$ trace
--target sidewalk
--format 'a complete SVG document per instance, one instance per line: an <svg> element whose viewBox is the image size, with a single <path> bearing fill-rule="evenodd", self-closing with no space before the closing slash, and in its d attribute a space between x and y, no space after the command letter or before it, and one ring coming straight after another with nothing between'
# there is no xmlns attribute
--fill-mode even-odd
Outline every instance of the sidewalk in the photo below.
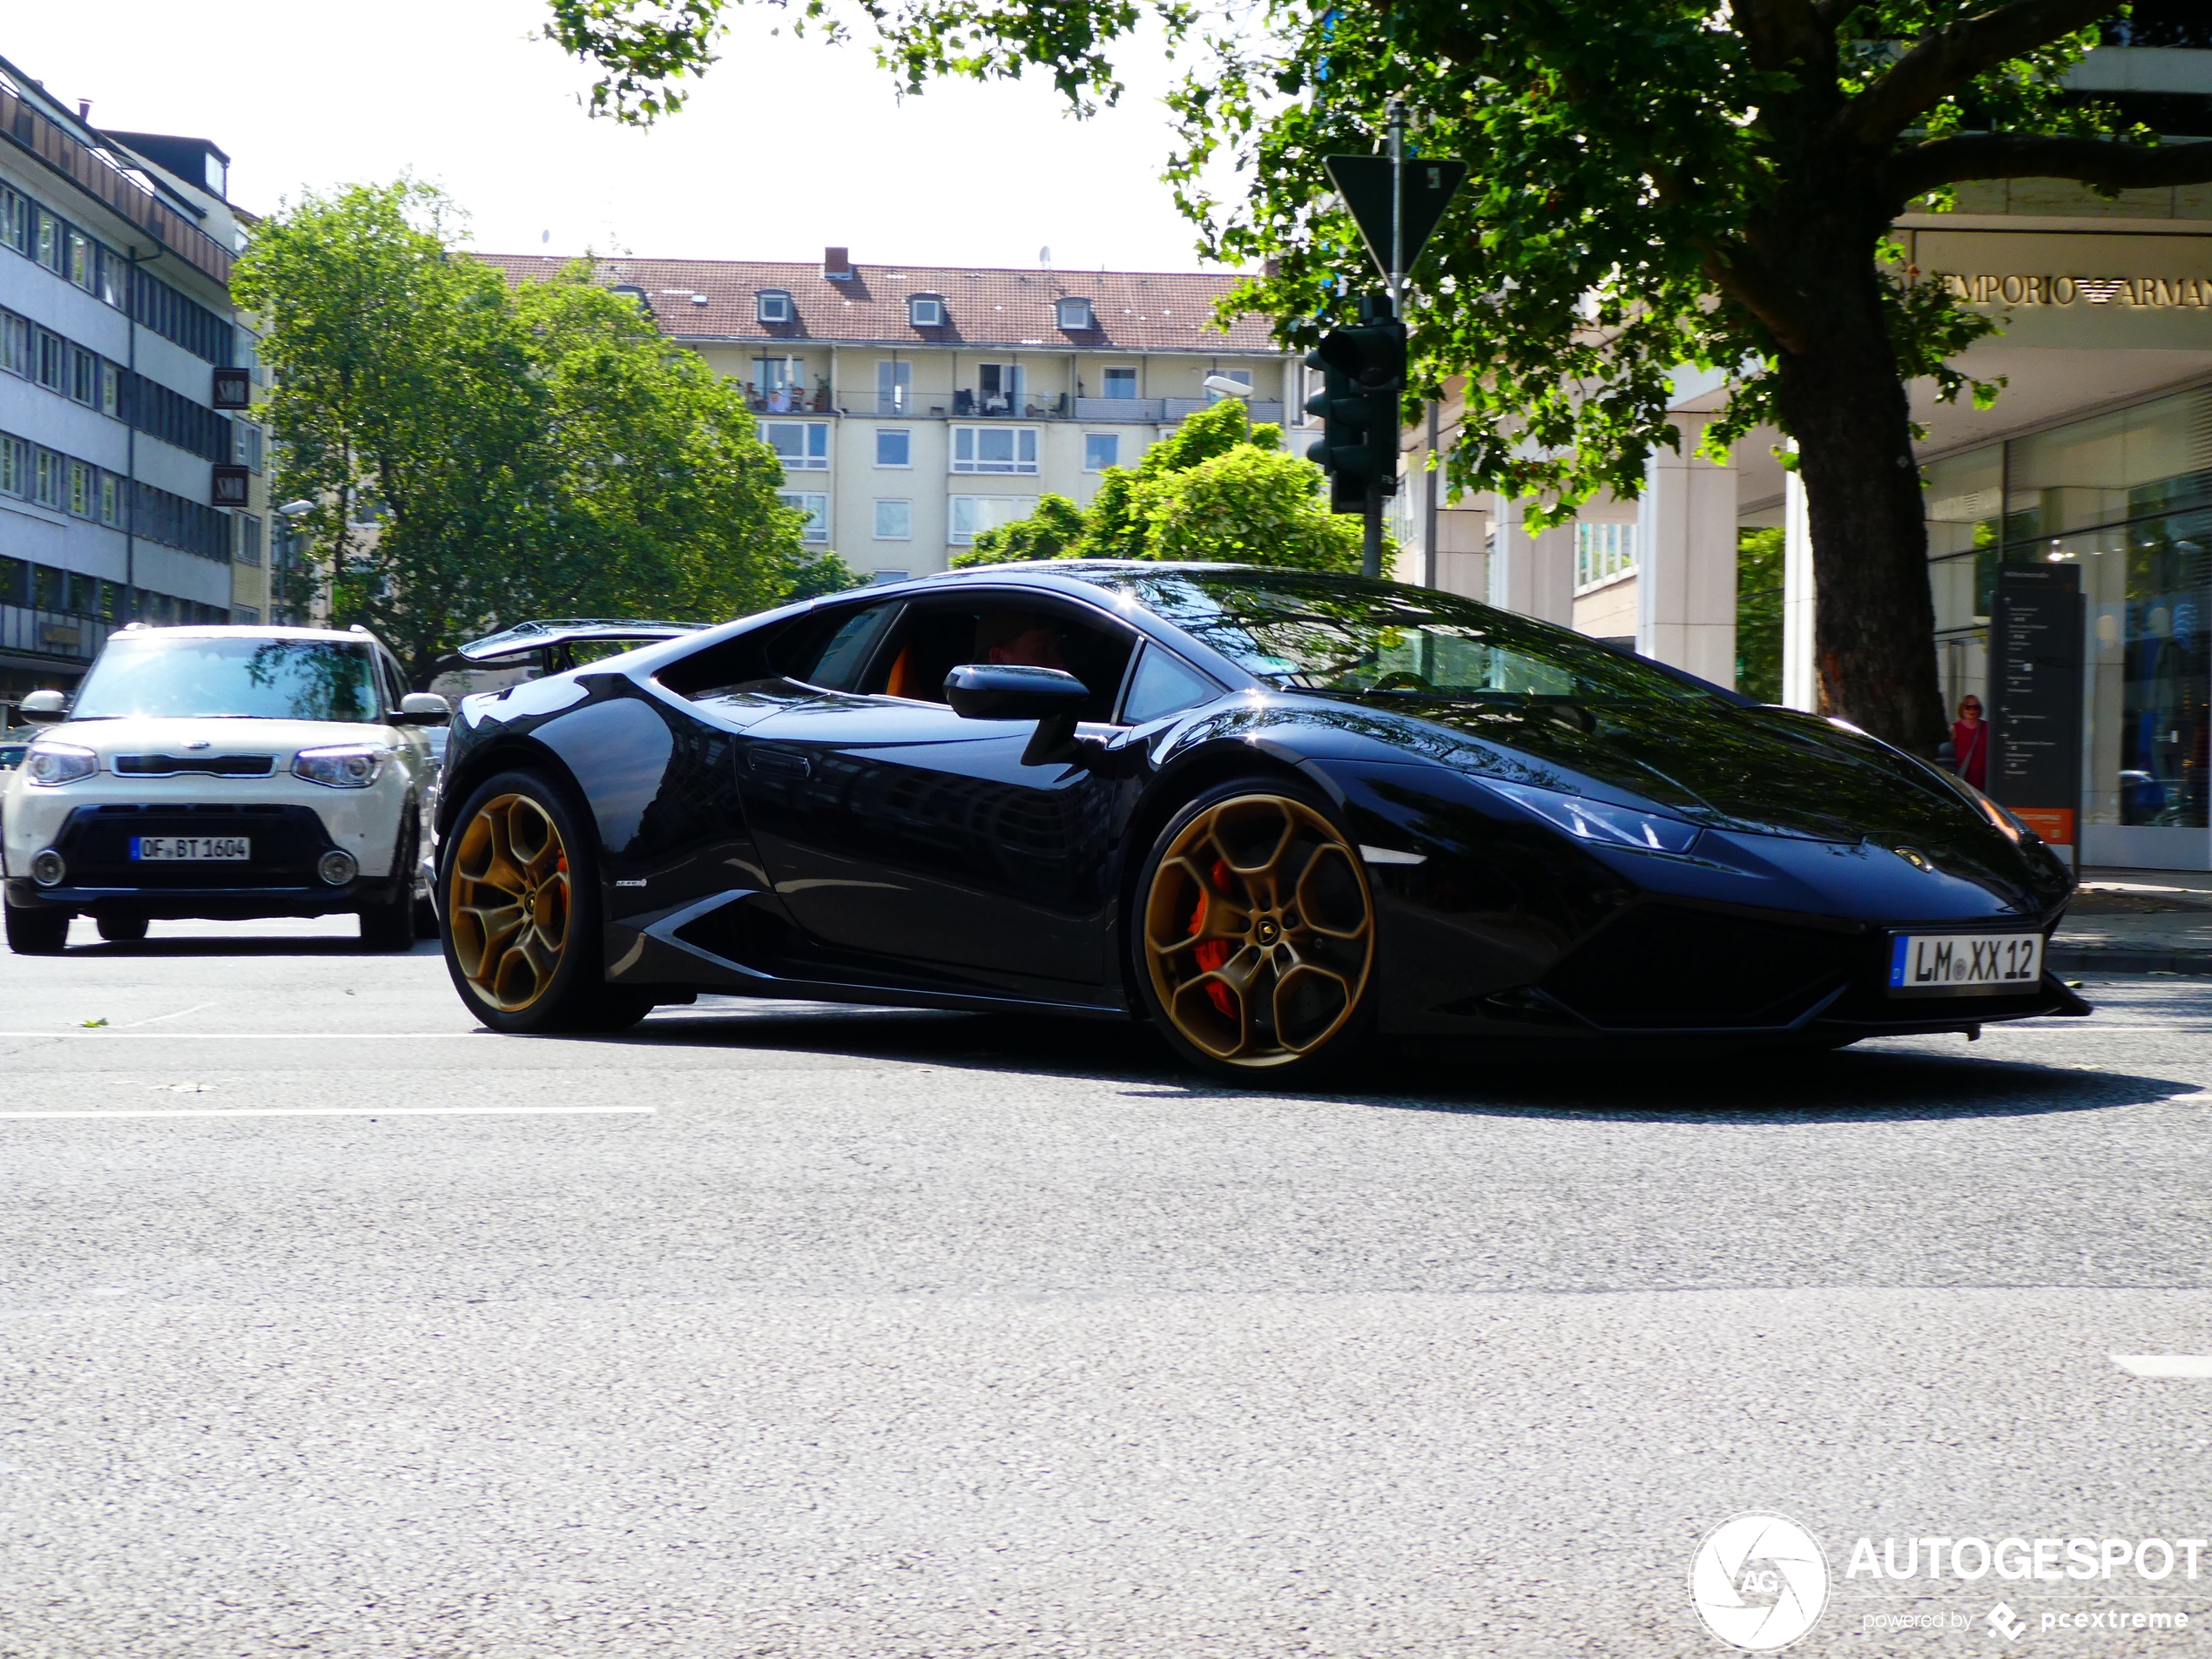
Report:
<svg viewBox="0 0 2212 1659"><path fill-rule="evenodd" d="M2054 937L2047 956L2047 967L2061 974L2099 973L2212 974L2212 873L2091 868L2083 870L2081 887Z"/></svg>

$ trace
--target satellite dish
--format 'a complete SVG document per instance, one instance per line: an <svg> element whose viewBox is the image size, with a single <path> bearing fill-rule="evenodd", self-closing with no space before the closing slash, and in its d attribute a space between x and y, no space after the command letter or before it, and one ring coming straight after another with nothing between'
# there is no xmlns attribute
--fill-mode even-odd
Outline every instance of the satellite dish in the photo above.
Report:
<svg viewBox="0 0 2212 1659"><path fill-rule="evenodd" d="M1045 268L1050 268L1052 261L1049 246L1040 247L1038 257L1039 265Z"/></svg>

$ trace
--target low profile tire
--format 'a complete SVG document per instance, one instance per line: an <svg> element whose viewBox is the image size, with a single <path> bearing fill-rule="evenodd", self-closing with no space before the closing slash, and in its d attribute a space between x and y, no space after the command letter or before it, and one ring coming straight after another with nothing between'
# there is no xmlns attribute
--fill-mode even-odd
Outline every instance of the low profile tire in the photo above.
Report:
<svg viewBox="0 0 2212 1659"><path fill-rule="evenodd" d="M498 1032L518 1035L617 1031L632 1026L654 1006L651 997L604 982L597 852L591 836L578 826L558 790L537 773L509 772L491 778L475 791L456 816L444 846L441 877L443 951L450 976L463 1001L483 1024Z"/></svg>
<svg viewBox="0 0 2212 1659"><path fill-rule="evenodd" d="M413 889L414 837L403 827L394 869L395 874L395 891L387 899L363 906L359 912L361 946L371 952L395 952L410 950L417 937L415 898ZM407 810L411 816L415 809L411 802Z"/></svg>
<svg viewBox="0 0 2212 1659"><path fill-rule="evenodd" d="M9 947L15 954L29 955L60 954L65 949L71 915L69 912L4 906L4 934Z"/></svg>
<svg viewBox="0 0 2212 1659"><path fill-rule="evenodd" d="M1277 778L1249 778L1210 789L1179 811L1162 831L1137 874L1131 930L1136 981L1147 1010L1182 1058L1217 1076L1291 1086L1323 1076L1356 1050L1371 1024L1376 945L1375 902L1356 847L1324 800L1298 785Z"/></svg>
<svg viewBox="0 0 2212 1659"><path fill-rule="evenodd" d="M138 942L146 940L149 929L149 920L146 916L132 914L109 915L96 916L96 927L102 940L111 942Z"/></svg>

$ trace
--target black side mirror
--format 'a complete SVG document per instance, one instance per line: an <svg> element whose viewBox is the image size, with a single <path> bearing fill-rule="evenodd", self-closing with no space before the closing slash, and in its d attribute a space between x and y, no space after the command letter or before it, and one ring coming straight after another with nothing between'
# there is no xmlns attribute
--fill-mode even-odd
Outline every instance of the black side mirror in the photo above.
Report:
<svg viewBox="0 0 2212 1659"><path fill-rule="evenodd" d="M1002 720L1049 720L1062 717L1072 724L1080 707L1090 696L1088 686L1076 676L1062 670L1024 665L974 664L954 667L947 676L944 687L948 705L961 718Z"/></svg>
<svg viewBox="0 0 2212 1659"><path fill-rule="evenodd" d="M948 703L961 718L1012 721L1034 720L1038 724L1021 759L1023 765L1041 765L1078 758L1087 746L1076 735L1080 709L1091 693L1078 677L1062 670L1026 665L977 664L954 667L944 684Z"/></svg>

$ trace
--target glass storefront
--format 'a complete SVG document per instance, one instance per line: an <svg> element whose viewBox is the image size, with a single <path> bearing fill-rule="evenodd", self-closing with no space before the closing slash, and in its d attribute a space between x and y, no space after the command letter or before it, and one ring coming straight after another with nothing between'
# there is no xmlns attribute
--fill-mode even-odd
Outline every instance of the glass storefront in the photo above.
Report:
<svg viewBox="0 0 2212 1659"><path fill-rule="evenodd" d="M2080 565L2087 611L2087 853L2092 861L2202 867L2208 846L2208 739L2212 734L2212 397L2207 386L1940 460L1924 469L1939 660L1946 700L1987 695L1986 649L1991 603L2000 563L2060 562Z"/></svg>

